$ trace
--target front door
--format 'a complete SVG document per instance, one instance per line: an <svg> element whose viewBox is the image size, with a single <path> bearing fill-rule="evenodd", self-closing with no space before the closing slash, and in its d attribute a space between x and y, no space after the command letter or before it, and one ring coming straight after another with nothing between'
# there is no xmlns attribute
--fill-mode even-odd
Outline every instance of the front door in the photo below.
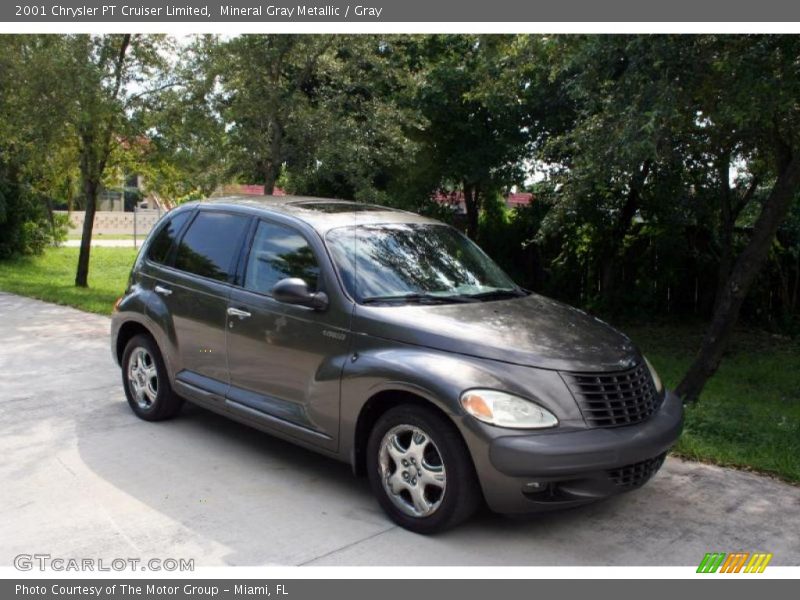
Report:
<svg viewBox="0 0 800 600"><path fill-rule="evenodd" d="M271 295L272 287L281 279L294 276L304 279L312 290L325 291L327 283L318 261L322 248L318 245L315 249L301 232L287 225L261 220L257 226L245 265L241 287L234 288L229 299L228 318L228 358L231 386L228 392L228 406L267 426L309 443L333 450L338 448L339 396L340 377L350 344L348 312L331 308L323 311L278 302Z"/></svg>

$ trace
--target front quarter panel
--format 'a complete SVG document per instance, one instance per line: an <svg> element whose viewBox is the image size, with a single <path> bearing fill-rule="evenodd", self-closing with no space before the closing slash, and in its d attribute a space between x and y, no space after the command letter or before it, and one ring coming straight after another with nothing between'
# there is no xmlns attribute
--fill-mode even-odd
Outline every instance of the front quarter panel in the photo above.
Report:
<svg viewBox="0 0 800 600"><path fill-rule="evenodd" d="M482 423L465 413L458 400L462 392L471 388L487 388L509 392L535 401L555 414L559 421L558 428L538 431L543 435L556 430L584 429L585 425L577 406L558 372L492 361L405 344L365 335L357 335L354 341L354 360L347 362L343 373L341 397L341 454L353 458L357 419L366 402L381 392L396 391L411 393L428 400L449 416L462 434L479 473L489 466L488 442L498 436L519 435L530 435L531 431L495 427Z"/></svg>

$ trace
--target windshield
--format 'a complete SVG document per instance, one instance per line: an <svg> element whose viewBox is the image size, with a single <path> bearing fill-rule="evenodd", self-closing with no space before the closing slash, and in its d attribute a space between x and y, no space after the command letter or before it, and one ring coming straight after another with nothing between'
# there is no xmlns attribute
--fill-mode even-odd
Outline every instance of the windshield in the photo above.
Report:
<svg viewBox="0 0 800 600"><path fill-rule="evenodd" d="M403 301L477 301L497 294L520 295L525 294L481 249L458 231L448 226L436 224L375 224L344 227L333 229L326 236L327 243L339 270L348 293L360 303Z"/></svg>

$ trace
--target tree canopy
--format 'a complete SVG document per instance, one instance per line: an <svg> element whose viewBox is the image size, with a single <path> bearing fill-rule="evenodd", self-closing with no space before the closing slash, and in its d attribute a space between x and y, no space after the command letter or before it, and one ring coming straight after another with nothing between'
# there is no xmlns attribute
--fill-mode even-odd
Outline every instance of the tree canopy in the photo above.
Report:
<svg viewBox="0 0 800 600"><path fill-rule="evenodd" d="M171 204L207 196L224 183L258 184L269 195L278 187L293 193L357 199L426 212L449 220L483 245L521 284L604 314L689 316L709 319L709 332L679 392L691 401L715 370L739 315L765 326L797 332L800 291L800 131L800 40L790 35L268 35L169 37L119 34L111 35L3 36L0 50L0 256L40 250L57 228L49 210L54 202L88 212L75 283L86 286L92 221L98 195L131 173L143 174L148 191ZM513 190L533 193L532 204L511 208L504 199ZM463 201L464 214L449 209L441 198Z"/></svg>

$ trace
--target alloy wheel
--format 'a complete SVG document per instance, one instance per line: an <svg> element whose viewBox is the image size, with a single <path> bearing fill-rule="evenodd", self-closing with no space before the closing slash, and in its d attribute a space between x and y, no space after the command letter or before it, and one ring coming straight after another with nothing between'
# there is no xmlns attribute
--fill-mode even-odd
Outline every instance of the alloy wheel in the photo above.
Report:
<svg viewBox="0 0 800 600"><path fill-rule="evenodd" d="M394 505L405 514L414 517L427 517L433 514L440 506L446 490L446 475L444 463L439 450L428 434L419 427L410 425L398 425L389 430L382 438L379 454L379 469L384 490Z"/></svg>
<svg viewBox="0 0 800 600"><path fill-rule="evenodd" d="M146 410L152 407L156 400L158 392L158 375L155 362L151 354L144 347L136 347L130 354L128 362L128 380L131 392L139 408Z"/></svg>

